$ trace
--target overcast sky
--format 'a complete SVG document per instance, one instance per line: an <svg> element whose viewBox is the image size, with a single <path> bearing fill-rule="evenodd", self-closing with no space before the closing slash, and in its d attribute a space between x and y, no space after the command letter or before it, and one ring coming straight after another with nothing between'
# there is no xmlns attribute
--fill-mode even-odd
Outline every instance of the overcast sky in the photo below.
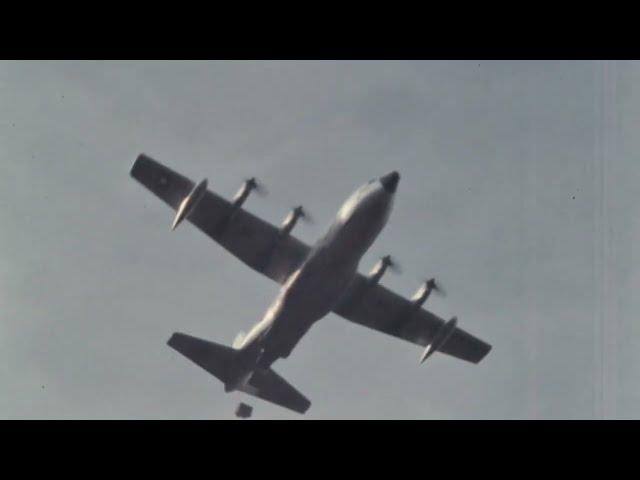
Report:
<svg viewBox="0 0 640 480"><path fill-rule="evenodd" d="M231 197L246 177L257 176L270 190L268 198L249 197L247 209L278 224L291 206L301 203L316 217L315 225L300 224L294 233L310 244L323 233L343 200L360 184L396 168L402 176L391 221L360 264L367 272L379 256L390 253L404 266L402 275L387 274L382 283L409 296L424 278L434 276L447 288L447 298L430 298L427 306L445 319L457 314L461 327L493 344L492 353L478 366L439 354L419 366L420 348L329 315L313 327L288 360L276 362L275 369L313 401L306 418L640 418L640 274L635 240L639 237L640 63L619 62L0 62L0 418L232 418L236 402L249 399L255 418L302 418L297 414L239 394L226 394L218 381L165 345L174 330L229 344L237 334L260 319L279 287L245 266L188 223L171 233L171 210L128 176L133 161L141 151L195 180L208 177L210 189Z"/></svg>

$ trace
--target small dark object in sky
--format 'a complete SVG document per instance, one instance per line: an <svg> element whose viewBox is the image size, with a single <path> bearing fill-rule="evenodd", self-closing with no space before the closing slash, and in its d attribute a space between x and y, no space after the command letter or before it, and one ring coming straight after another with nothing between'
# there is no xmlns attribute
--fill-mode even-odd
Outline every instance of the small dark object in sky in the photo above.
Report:
<svg viewBox="0 0 640 480"><path fill-rule="evenodd" d="M236 409L235 413L238 418L250 418L252 413L253 408L251 406L244 403L239 403Z"/></svg>
<svg viewBox="0 0 640 480"><path fill-rule="evenodd" d="M571 198L575 200L575 196L574 196Z"/></svg>

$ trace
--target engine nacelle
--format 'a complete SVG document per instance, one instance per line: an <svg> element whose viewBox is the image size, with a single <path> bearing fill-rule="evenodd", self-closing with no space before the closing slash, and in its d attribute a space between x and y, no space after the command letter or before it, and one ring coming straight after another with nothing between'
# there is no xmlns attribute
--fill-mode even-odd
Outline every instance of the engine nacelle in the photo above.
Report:
<svg viewBox="0 0 640 480"><path fill-rule="evenodd" d="M377 284L385 273L388 268L394 266L393 262L390 255L386 255L379 260L371 271L368 277L370 284Z"/></svg>
<svg viewBox="0 0 640 480"><path fill-rule="evenodd" d="M432 291L436 289L435 279L431 279L426 281L421 285L412 298L413 304L419 309L426 301L430 295Z"/></svg>
<svg viewBox="0 0 640 480"><path fill-rule="evenodd" d="M287 215L283 221L279 230L270 243L261 254L259 264L261 268L266 268L271 259L278 248L294 228L300 218L306 218L307 216L301 205L292 209Z"/></svg>
<svg viewBox="0 0 640 480"><path fill-rule="evenodd" d="M297 206L288 213L283 222L281 226L280 233L283 235L288 235L293 229L297 223L300 218L305 217L305 213L302 206Z"/></svg>
<svg viewBox="0 0 640 480"><path fill-rule="evenodd" d="M248 197L251 192L257 188L258 188L258 184L255 178L252 177L244 182L232 200L232 204L235 210L236 209L240 208Z"/></svg>
<svg viewBox="0 0 640 480"><path fill-rule="evenodd" d="M262 188L258 183L255 178L250 178L244 182L232 200L230 212L221 220L215 228L216 234L221 234L226 230L228 226L253 190L261 190Z"/></svg>
<svg viewBox="0 0 640 480"><path fill-rule="evenodd" d="M191 191L184 199L181 203L178 209L172 225L172 230L174 230L194 209L207 191L207 180L206 178L197 185Z"/></svg>

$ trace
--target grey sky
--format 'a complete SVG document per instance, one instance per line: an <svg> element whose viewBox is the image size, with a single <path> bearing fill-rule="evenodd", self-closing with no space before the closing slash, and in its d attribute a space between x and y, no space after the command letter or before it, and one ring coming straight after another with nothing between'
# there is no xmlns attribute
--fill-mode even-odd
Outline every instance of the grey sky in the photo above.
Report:
<svg viewBox="0 0 640 480"><path fill-rule="evenodd" d="M378 256L391 253L404 265L403 275L387 275L382 283L410 296L424 277L435 276L447 287L448 297L429 299L430 309L446 318L457 315L462 327L493 344L492 352L478 367L440 355L419 366L419 348L330 316L316 325L288 359L274 368L313 401L307 418L640 418L640 301L633 288L640 285L637 250L639 202L640 63L620 62L0 62L0 335L0 418L230 418L240 395L226 395L218 382L164 344L174 330L226 343L259 319L279 288L234 259L189 224L170 232L171 211L127 175L137 153L144 152L195 180L207 177L211 188L231 197L245 177L255 175L271 190L268 198L250 197L246 208L273 222L280 222L289 207L301 202L314 215L317 224L297 226L295 234L310 243L322 233L345 197L359 185L390 170L399 169L402 178L390 223L360 265L368 271ZM255 399L255 418L301 418L295 414Z"/></svg>

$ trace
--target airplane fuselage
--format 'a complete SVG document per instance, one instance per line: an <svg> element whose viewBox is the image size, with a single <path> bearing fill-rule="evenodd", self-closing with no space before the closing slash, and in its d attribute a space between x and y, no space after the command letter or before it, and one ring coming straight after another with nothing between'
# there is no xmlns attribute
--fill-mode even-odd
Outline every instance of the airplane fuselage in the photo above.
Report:
<svg viewBox="0 0 640 480"><path fill-rule="evenodd" d="M267 368L279 358L286 358L311 326L330 312L345 292L355 277L360 260L386 224L393 204L393 199L399 176L394 172L357 189L342 206L328 231L314 246L301 266L291 274L266 312L262 320L252 328L238 348L247 352L254 352L255 367Z"/></svg>

